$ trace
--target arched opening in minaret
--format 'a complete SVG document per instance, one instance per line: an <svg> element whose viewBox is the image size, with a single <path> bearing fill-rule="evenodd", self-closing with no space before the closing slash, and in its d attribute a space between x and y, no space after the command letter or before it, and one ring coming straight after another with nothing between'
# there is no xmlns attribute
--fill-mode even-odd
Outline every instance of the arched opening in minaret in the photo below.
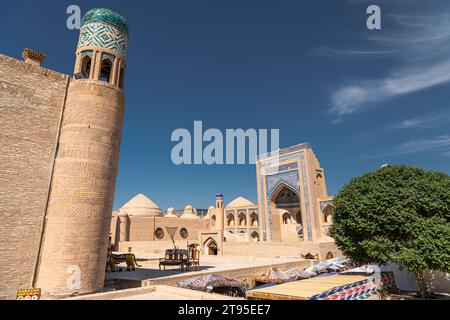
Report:
<svg viewBox="0 0 450 320"><path fill-rule="evenodd" d="M123 66L120 68L119 79L119 85L120 89L124 89L124 76L125 68Z"/></svg>
<svg viewBox="0 0 450 320"><path fill-rule="evenodd" d="M81 55L82 60L81 61L81 72L84 79L89 79L91 74L92 58L92 51L83 51Z"/></svg>
<svg viewBox="0 0 450 320"><path fill-rule="evenodd" d="M112 73L114 61L114 56L113 56L109 54L103 54L102 57L101 69L100 76L99 80L102 81L106 82L111 83L112 77Z"/></svg>

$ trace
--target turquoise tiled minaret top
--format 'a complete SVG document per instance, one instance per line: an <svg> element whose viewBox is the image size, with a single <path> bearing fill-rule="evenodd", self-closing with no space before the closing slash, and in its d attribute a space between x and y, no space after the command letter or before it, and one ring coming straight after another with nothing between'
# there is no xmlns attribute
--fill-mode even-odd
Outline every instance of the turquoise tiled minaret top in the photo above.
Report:
<svg viewBox="0 0 450 320"><path fill-rule="evenodd" d="M128 25L127 20L117 13L109 9L105 8L96 8L88 11L84 16L82 20L82 25L92 22L102 22L110 24L115 26L124 32L128 33Z"/></svg>
<svg viewBox="0 0 450 320"><path fill-rule="evenodd" d="M105 48L118 53L124 56L126 56L128 38L128 27L127 20L117 13L109 9L101 8L93 9L87 12L83 18L80 33L80 38L78 48L81 49L84 47L96 46Z"/></svg>

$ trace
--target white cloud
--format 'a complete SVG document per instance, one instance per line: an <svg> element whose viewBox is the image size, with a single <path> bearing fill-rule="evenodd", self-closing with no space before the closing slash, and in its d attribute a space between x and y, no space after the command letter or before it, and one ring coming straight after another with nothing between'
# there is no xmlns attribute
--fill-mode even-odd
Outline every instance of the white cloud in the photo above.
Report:
<svg viewBox="0 0 450 320"><path fill-rule="evenodd" d="M387 152L369 155L365 155L362 157L366 159L371 158L380 158L394 156L409 154L424 152L443 152L444 155L450 155L450 135L443 135L430 138L423 138L409 141L401 144L397 146L390 151Z"/></svg>
<svg viewBox="0 0 450 320"><path fill-rule="evenodd" d="M404 121L397 126L397 128L402 129L406 129L417 128L421 126L422 125L422 121L419 119L410 119Z"/></svg>
<svg viewBox="0 0 450 320"><path fill-rule="evenodd" d="M389 55L395 53L395 51L388 51L372 49L366 49L368 50L360 49L354 49L336 48L332 48L328 46L322 46L320 47L314 48L308 51L308 54L311 55L325 57L337 57L360 56L378 56Z"/></svg>
<svg viewBox="0 0 450 320"><path fill-rule="evenodd" d="M345 86L333 93L331 98L333 106L330 111L334 114L341 116L354 113L368 107L374 102L385 101L389 99L423 90L450 82L450 58L448 60L432 66L424 66L419 68L411 69L405 68L394 73L383 79L373 80L366 81L360 84L352 84Z"/></svg>
<svg viewBox="0 0 450 320"><path fill-rule="evenodd" d="M429 113L425 115L418 117L405 120L398 124L397 124L392 128L396 129L424 129L437 127L446 124L450 123L450 116L449 111L445 113Z"/></svg>
<svg viewBox="0 0 450 320"><path fill-rule="evenodd" d="M423 139L413 140L402 144L395 149L394 154L404 154L415 153L425 151L436 151L448 148L450 148L450 135L444 135L428 139Z"/></svg>
<svg viewBox="0 0 450 320"><path fill-rule="evenodd" d="M450 15L440 13L429 16L394 16L398 28L394 31L386 30L382 33L371 35L367 38L373 45L373 49L337 49L322 47L315 50L316 54L354 57L356 54L369 56L382 54L395 59L397 66L387 72L385 78L356 80L344 84L331 95L331 104L330 113L341 118L346 115L352 114L374 106L375 103L383 102L400 96L410 94L436 86L450 83Z"/></svg>

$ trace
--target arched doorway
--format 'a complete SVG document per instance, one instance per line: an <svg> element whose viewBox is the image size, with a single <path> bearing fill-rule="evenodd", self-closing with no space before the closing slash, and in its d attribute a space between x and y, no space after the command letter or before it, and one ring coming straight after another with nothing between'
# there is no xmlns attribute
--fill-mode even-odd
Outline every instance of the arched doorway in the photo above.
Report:
<svg viewBox="0 0 450 320"><path fill-rule="evenodd" d="M276 210L280 213L280 224L285 225L297 225L297 232L300 228L303 232L303 223L302 219L300 197L296 190L284 183L281 183L274 191L270 197L271 203L271 207ZM300 238L303 238L303 233L301 237L299 233Z"/></svg>
<svg viewBox="0 0 450 320"><path fill-rule="evenodd" d="M289 212L285 212L282 217L283 224L290 224L292 223L292 219L290 214Z"/></svg>
<svg viewBox="0 0 450 320"><path fill-rule="evenodd" d="M204 245L204 249L205 255L212 256L217 256L218 254L218 246L215 240L211 238L207 238L209 239L205 241Z"/></svg>
<svg viewBox="0 0 450 320"><path fill-rule="evenodd" d="M271 202L272 206L276 209L281 209L286 211L290 216L291 222L293 219L295 223L302 225L301 211L300 200L298 193L289 186L285 184L281 184L273 193L271 198Z"/></svg>

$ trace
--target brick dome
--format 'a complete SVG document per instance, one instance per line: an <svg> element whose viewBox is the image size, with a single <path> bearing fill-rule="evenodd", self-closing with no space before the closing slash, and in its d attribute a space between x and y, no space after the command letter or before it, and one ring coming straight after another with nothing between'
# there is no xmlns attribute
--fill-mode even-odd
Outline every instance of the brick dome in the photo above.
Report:
<svg viewBox="0 0 450 320"><path fill-rule="evenodd" d="M126 212L130 216L162 216L162 210L150 199L143 194L139 194L132 199L123 206L120 210Z"/></svg>

